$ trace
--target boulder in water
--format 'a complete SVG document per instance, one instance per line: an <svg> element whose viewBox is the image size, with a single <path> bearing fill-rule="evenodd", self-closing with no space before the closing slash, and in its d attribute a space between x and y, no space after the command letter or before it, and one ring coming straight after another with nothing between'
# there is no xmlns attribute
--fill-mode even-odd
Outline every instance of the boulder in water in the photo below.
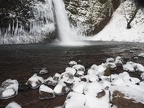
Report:
<svg viewBox="0 0 144 108"><path fill-rule="evenodd" d="M47 71L46 67L45 67L41 69L39 73L40 74L47 74L48 73L48 69Z"/></svg>
<svg viewBox="0 0 144 108"><path fill-rule="evenodd" d="M42 77L38 76L36 75L38 74L34 74L31 78L30 77L26 83L26 85L30 86L32 90L33 89L37 89L44 81L44 79Z"/></svg>
<svg viewBox="0 0 144 108"><path fill-rule="evenodd" d="M39 89L39 99L43 100L44 99L50 99L55 97L54 91L49 87L45 85L41 85Z"/></svg>
<svg viewBox="0 0 144 108"><path fill-rule="evenodd" d="M14 102L9 103L5 108L22 108L20 105L13 101Z"/></svg>
<svg viewBox="0 0 144 108"><path fill-rule="evenodd" d="M14 80L8 79L2 83L0 89L0 99L8 99L13 97L17 95L18 93L18 85L19 85L17 80Z"/></svg>

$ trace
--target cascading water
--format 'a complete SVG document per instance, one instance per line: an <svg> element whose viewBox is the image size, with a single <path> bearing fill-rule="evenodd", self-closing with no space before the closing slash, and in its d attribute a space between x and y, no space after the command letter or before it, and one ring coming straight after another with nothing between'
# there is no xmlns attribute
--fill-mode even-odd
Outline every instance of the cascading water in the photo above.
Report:
<svg viewBox="0 0 144 108"><path fill-rule="evenodd" d="M60 41L62 44L71 45L75 44L75 42L74 42L75 40L73 40L74 35L76 35L76 31L75 33L70 27L69 21L67 16L65 8L65 4L64 4L63 0L53 0L55 14L57 26L58 32L59 37Z"/></svg>
<svg viewBox="0 0 144 108"><path fill-rule="evenodd" d="M77 34L76 30L71 28L69 22L65 8L65 4L64 4L63 0L30 0L32 1L26 0L18 0L20 4L24 6L26 2L30 3L28 5L28 9L23 11L27 11L26 15L27 14L30 14L31 17L25 17L25 13L22 14L21 12L12 10L12 12L10 11L8 16L11 20L11 23L5 28L0 28L0 44L8 44L31 43L36 43L40 42L45 39L50 37L45 37L48 36L49 36L50 33L55 32L55 25L56 25L58 33L58 39L60 43L60 44L67 45L75 45L79 43L77 42L76 41ZM24 24L21 19L25 19L26 20ZM24 16L19 16L16 14L21 14ZM20 11L22 10L21 8Z"/></svg>

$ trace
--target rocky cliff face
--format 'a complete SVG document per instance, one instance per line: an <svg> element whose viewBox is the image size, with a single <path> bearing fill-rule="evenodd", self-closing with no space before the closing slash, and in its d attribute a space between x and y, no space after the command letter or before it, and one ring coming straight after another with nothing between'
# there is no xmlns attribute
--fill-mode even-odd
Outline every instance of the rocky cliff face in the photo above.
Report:
<svg viewBox="0 0 144 108"><path fill-rule="evenodd" d="M66 5L66 9L67 9L70 22L73 26L78 28L79 32L79 33L84 34L90 36L88 35L93 35L97 33L103 29L104 27L109 21L114 10L119 6L120 2L119 0L64 0Z"/></svg>
<svg viewBox="0 0 144 108"><path fill-rule="evenodd" d="M53 9L51 0L0 0L0 44L19 43L33 43L42 41L48 35L54 31L54 22Z"/></svg>

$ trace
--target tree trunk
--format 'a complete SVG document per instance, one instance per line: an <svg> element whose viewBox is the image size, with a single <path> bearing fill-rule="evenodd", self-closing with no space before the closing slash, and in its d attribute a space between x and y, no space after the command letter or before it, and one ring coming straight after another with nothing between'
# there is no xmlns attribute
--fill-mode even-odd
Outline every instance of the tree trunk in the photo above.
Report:
<svg viewBox="0 0 144 108"><path fill-rule="evenodd" d="M137 13L140 8L141 7L136 7L136 9L133 14L131 18L127 23L127 29L131 29L131 23L134 19Z"/></svg>

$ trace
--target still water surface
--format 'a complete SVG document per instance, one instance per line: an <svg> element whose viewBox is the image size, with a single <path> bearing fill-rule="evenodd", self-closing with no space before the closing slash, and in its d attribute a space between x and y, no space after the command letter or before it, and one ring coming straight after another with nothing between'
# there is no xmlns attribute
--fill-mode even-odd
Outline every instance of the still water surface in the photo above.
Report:
<svg viewBox="0 0 144 108"><path fill-rule="evenodd" d="M69 61L74 60L84 65L87 69L93 64L100 64L104 62L105 62L106 58L111 57L115 57L118 55L122 56L123 55L129 56L134 54L128 53L126 51L134 47L138 49L136 54L144 50L143 49L144 44L135 43L107 42L99 42L95 43L90 41L89 45L83 46L63 46L51 44L39 44L19 45L1 45L0 48L0 84L7 79L11 78L12 79L17 79L21 86L22 85L27 81L27 79L30 77L35 73L37 73L42 69L40 68L46 67L50 73L42 77L46 78L57 73L55 72L60 73L64 72L64 71L67 66ZM17 97L16 97L12 99L4 100L0 100L1 101L0 108L2 108L11 101L14 100L18 101L23 107L24 108L34 108L32 107L38 108L42 107L43 103L39 100L37 94L38 96L37 91L28 91L24 93L20 91ZM63 96L62 101L55 100L57 101L52 101L49 107L50 108L54 108L55 105L62 105L64 101ZM24 100L25 98L24 96L29 96L32 98L27 98L28 99ZM32 104L27 104L30 103Z"/></svg>

